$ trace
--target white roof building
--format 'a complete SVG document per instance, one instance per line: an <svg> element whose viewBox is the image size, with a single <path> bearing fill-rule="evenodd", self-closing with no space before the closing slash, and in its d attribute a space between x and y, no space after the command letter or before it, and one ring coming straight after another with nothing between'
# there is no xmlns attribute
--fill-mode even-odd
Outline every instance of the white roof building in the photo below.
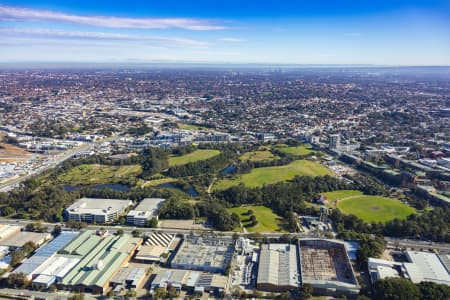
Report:
<svg viewBox="0 0 450 300"><path fill-rule="evenodd" d="M412 282L417 283L421 282L426 281L434 282L440 284L445 284L450 286L450 276L445 267L437 255L433 253L426 252L410 251L406 251L406 255L408 259L411 263L405 263L404 265L407 271Z"/></svg>
<svg viewBox="0 0 450 300"><path fill-rule="evenodd" d="M108 223L112 222L125 212L126 208L132 205L132 200L109 199L87 198L81 198L75 202L70 206L66 210L68 220L77 221L81 221L89 223Z"/></svg>
<svg viewBox="0 0 450 300"><path fill-rule="evenodd" d="M161 205L165 200L161 198L145 198L132 210L130 210L126 217L127 224L137 226L145 226L148 220L149 220L153 217L158 217L157 212Z"/></svg>
<svg viewBox="0 0 450 300"><path fill-rule="evenodd" d="M445 265L445 264L439 256L433 253L428 252L410 251L406 251L406 256L409 262L396 262L373 258L369 258L368 263L371 279L374 281L391 277L403 277L410 280L414 283L427 282L434 282L440 284L445 284L450 286L450 276Z"/></svg>

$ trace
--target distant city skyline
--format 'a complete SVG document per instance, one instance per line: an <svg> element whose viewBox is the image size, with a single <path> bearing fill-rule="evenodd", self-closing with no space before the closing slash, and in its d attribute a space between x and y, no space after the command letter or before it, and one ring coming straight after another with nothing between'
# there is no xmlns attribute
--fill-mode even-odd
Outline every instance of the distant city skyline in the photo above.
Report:
<svg viewBox="0 0 450 300"><path fill-rule="evenodd" d="M450 1L444 1L326 1L225 1L141 1L137 0L121 1L75 1L35 0L13 1L0 1L0 63L51 62L121 63L148 62L247 63L274 64L352 64L375 65L450 65Z"/></svg>

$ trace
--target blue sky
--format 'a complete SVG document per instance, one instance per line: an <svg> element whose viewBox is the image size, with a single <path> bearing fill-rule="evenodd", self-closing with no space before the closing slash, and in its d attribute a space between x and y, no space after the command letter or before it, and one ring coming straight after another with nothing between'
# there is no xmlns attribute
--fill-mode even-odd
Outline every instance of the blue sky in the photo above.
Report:
<svg viewBox="0 0 450 300"><path fill-rule="evenodd" d="M173 0L117 1L54 0L0 1L0 62L145 62L160 61L179 62L335 64L420 65L450 65L450 1L406 1L400 0L382 1L348 0L332 1L312 1L292 0L288 1L218 0L200 0L178 1Z"/></svg>

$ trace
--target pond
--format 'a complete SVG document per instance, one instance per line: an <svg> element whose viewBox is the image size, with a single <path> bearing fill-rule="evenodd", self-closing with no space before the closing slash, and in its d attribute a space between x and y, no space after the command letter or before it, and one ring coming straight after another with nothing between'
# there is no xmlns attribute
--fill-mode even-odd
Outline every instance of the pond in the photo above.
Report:
<svg viewBox="0 0 450 300"><path fill-rule="evenodd" d="M232 164L228 166L223 170L221 171L222 175L226 175L235 173L237 169L235 165Z"/></svg>
<svg viewBox="0 0 450 300"><path fill-rule="evenodd" d="M73 191L78 190L82 188L89 187L93 189L102 190L109 189L117 191L127 191L131 188L127 185L116 183L113 184L101 184L89 186L80 186L68 185L64 185L63 187L65 191Z"/></svg>
<svg viewBox="0 0 450 300"><path fill-rule="evenodd" d="M199 196L199 194L191 184L188 189L189 190L184 190L180 188L181 187L175 185L171 183L165 183L160 185L154 186L157 188L170 188L177 189L186 193L193 197L195 197Z"/></svg>

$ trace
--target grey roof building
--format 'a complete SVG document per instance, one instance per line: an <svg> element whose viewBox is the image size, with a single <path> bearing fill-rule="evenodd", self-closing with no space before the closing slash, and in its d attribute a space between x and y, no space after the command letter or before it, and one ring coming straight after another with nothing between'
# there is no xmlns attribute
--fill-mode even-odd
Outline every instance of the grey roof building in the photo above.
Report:
<svg viewBox="0 0 450 300"><path fill-rule="evenodd" d="M300 277L298 263L298 252L297 245L285 244L262 244L261 247L257 280L257 288L261 290L275 292L279 292L298 289L300 282Z"/></svg>
<svg viewBox="0 0 450 300"><path fill-rule="evenodd" d="M124 214L125 210L133 203L129 200L109 199L87 198L81 198L68 207L65 212L68 220L75 221L80 221L90 223L96 223L100 224L105 223L111 223L121 215Z"/></svg>

